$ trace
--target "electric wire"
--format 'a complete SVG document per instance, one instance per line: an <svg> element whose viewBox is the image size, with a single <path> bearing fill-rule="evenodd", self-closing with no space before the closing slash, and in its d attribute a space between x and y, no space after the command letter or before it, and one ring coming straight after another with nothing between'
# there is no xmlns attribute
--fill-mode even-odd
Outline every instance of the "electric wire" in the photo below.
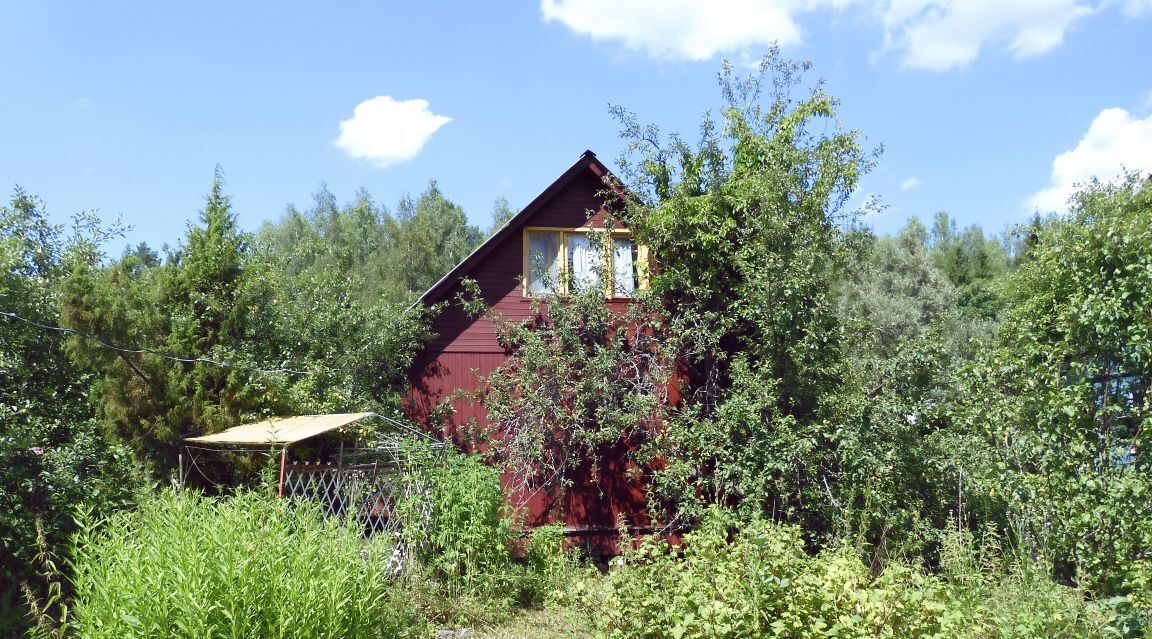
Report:
<svg viewBox="0 0 1152 639"><path fill-rule="evenodd" d="M177 356L153 349L140 347L128 348L109 343L98 337L75 329L37 322L8 311L0 311L0 316L20 321L39 329L59 332L72 335L92 341L105 348L122 353L131 354L147 354L173 361L185 363L200 363L233 369L265 373L277 373L297 375L312 375L313 371L284 368L267 368L233 363L201 357L187 358Z"/></svg>
<svg viewBox="0 0 1152 639"><path fill-rule="evenodd" d="M196 470L199 475L212 486L220 486L221 484L211 478L202 470L197 462L195 455L191 454L190 453L189 458L191 465L189 469L189 474L192 469Z"/></svg>

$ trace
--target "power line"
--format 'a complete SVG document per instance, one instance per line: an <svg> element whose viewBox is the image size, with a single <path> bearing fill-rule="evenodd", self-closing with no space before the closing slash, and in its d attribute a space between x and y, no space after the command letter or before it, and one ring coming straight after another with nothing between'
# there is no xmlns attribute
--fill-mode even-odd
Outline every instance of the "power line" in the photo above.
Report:
<svg viewBox="0 0 1152 639"><path fill-rule="evenodd" d="M312 375L312 371L283 368L267 368L231 363L202 357L188 358L180 357L149 348L130 348L111 344L96 336L72 328L56 326L35 321L7 311L0 311L0 316L20 321L42 330L49 330L77 336L94 342L105 348L127 354L147 354L173 361L185 363L202 363L227 368L266 373L280 373L298 375Z"/></svg>

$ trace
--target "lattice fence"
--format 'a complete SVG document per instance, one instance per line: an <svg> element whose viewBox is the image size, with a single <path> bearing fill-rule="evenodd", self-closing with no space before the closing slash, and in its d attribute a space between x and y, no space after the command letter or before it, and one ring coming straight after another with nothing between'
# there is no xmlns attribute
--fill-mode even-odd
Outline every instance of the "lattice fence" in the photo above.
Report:
<svg viewBox="0 0 1152 639"><path fill-rule="evenodd" d="M395 463L363 463L350 465L330 464L289 464L285 470L284 491L285 497L305 499L319 503L329 516L345 518L359 526L366 537L384 533L393 536L400 542L402 528L407 522L427 522L431 514L426 487L418 473ZM402 500L415 506L418 512L408 512L402 518L396 507Z"/></svg>

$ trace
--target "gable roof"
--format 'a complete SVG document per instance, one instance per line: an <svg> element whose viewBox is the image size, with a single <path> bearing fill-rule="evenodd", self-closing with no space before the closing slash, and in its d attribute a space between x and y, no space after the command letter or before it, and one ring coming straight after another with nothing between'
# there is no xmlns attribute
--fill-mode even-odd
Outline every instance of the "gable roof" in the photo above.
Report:
<svg viewBox="0 0 1152 639"><path fill-rule="evenodd" d="M602 179L610 173L606 166L600 162L592 151L586 150L574 164L518 213L509 220L498 230L423 294L418 300L416 304L432 304L438 301L475 265L486 257L507 238L513 235L524 226L527 220L540 210L558 193L577 177L587 171L593 173L597 179Z"/></svg>

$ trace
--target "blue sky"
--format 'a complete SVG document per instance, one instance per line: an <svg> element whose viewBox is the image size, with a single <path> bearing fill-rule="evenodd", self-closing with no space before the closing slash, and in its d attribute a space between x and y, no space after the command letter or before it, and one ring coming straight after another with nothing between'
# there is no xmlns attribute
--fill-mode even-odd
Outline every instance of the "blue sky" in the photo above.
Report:
<svg viewBox="0 0 1152 639"><path fill-rule="evenodd" d="M878 168L863 181L860 194L880 196L888 208L868 221L880 232L894 232L911 214L927 218L945 209L959 222L998 231L1040 208L1058 208L1071 184L1094 175L1113 176L1121 166L1152 172L1152 0L770 0L644 0L545 0L538 2L312 3L272 2L131 3L7 2L0 18L0 184L8 192L16 183L44 199L55 220L92 208L108 219L118 214L135 227L124 242L176 243L202 207L215 165L222 165L241 225L252 230L282 214L288 202L306 208L321 181L344 202L361 186L391 209L404 193L418 194L432 178L484 228L497 196L522 207L588 148L612 167L623 145L606 105L621 104L645 120L692 137L702 114L720 104L715 78L722 59L754 60L777 40L791 58L808 59L841 103L842 122L885 150Z"/></svg>

